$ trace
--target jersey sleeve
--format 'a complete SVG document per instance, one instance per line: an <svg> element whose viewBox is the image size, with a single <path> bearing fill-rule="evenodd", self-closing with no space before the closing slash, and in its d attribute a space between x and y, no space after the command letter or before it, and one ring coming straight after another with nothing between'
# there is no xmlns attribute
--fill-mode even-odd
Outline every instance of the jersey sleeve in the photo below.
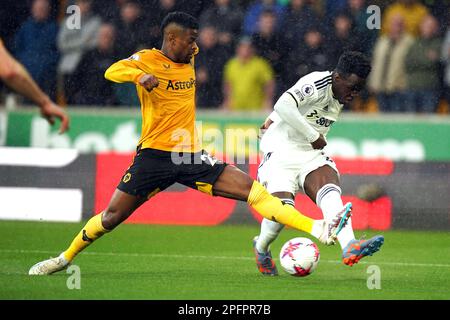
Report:
<svg viewBox="0 0 450 320"><path fill-rule="evenodd" d="M300 112L298 108L298 104L292 98L292 94L286 91L278 100L274 106L274 110L278 115L281 119L294 129L300 134L305 137L306 140L311 143L315 141L320 137L320 133L311 126ZM273 120L274 116L272 114L269 118Z"/></svg>
<svg viewBox="0 0 450 320"><path fill-rule="evenodd" d="M277 114L283 121L287 123L309 141L310 143L316 141L321 134L313 128L307 121L304 116L308 109L316 103L318 99L318 93L316 89L314 79L310 75L302 78L293 86L284 93L275 104L274 109ZM271 114L271 119L274 118Z"/></svg>
<svg viewBox="0 0 450 320"><path fill-rule="evenodd" d="M304 108L309 106L313 104L317 101L318 94L313 81L305 77L299 80L296 84L285 92L290 95L296 103L297 107L300 111Z"/></svg>
<svg viewBox="0 0 450 320"><path fill-rule="evenodd" d="M136 53L126 59L120 60L111 65L105 72L104 77L109 80L117 83L132 82L138 84L140 78L145 74L143 63L141 61L141 53Z"/></svg>

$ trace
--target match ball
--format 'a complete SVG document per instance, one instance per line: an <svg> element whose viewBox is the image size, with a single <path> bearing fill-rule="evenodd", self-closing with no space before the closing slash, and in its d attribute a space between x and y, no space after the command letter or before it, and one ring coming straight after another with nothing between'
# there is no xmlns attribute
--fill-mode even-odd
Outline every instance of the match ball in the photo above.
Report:
<svg viewBox="0 0 450 320"><path fill-rule="evenodd" d="M286 242L281 249L279 259L280 257L280 263L284 271L294 276L301 277L309 276L317 267L320 257L320 253L316 244L308 238L301 237L297 237Z"/></svg>

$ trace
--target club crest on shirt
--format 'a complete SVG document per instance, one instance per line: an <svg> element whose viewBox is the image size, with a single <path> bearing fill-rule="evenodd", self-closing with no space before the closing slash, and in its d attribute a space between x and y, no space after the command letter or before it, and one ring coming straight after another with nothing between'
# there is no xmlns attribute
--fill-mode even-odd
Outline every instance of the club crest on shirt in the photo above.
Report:
<svg viewBox="0 0 450 320"><path fill-rule="evenodd" d="M314 87L313 86L309 84L306 84L302 86L301 91L304 96L308 97L312 95L314 91Z"/></svg>
<svg viewBox="0 0 450 320"><path fill-rule="evenodd" d="M138 54L135 54L131 55L128 59L128 60L132 60L139 61L140 60L140 56Z"/></svg>

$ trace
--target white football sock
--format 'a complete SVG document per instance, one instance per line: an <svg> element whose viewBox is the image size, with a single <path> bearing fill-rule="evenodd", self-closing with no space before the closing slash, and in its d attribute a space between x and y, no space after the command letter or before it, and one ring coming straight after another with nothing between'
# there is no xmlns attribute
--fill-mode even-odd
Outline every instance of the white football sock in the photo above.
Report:
<svg viewBox="0 0 450 320"><path fill-rule="evenodd" d="M329 223L334 219L336 215L343 207L343 203L341 197L341 189L337 185L331 184L326 184L317 192L316 199L316 203L322 211L325 220Z"/></svg>
<svg viewBox="0 0 450 320"><path fill-rule="evenodd" d="M285 225L264 218L262 221L260 234L256 242L256 248L258 252L263 253L268 252L270 244L275 240ZM286 205L290 205L294 206L294 201L291 199L280 199Z"/></svg>
<svg viewBox="0 0 450 320"><path fill-rule="evenodd" d="M327 222L331 222L335 217L338 212L342 209L344 205L341 198L341 189L337 185L331 184L326 184L317 192L316 201L317 205L321 208L324 218ZM342 229L337 238L342 248L343 248L347 245L349 241L354 239L353 230L351 224L351 219L349 219L346 226Z"/></svg>
<svg viewBox="0 0 450 320"><path fill-rule="evenodd" d="M311 232L311 236L312 235L318 239L319 239L323 232L324 228L323 224L324 222L324 220L314 220L313 225Z"/></svg>
<svg viewBox="0 0 450 320"><path fill-rule="evenodd" d="M261 224L261 231L259 236L256 242L256 247L257 251L261 253L265 253L269 251L269 246L277 237L285 225L264 218Z"/></svg>
<svg viewBox="0 0 450 320"><path fill-rule="evenodd" d="M341 230L337 237L338 240L342 249L346 247L351 240L355 239L354 233L352 227L352 220L350 217L349 219L346 226Z"/></svg>

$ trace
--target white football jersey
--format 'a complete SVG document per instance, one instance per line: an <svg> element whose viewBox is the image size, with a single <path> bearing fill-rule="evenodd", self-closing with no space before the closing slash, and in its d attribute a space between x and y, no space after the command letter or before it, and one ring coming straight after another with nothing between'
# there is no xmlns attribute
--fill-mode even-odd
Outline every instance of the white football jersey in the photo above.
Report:
<svg viewBox="0 0 450 320"><path fill-rule="evenodd" d="M332 74L329 70L324 72L313 72L301 78L294 86L287 90L284 94L289 94L295 102L300 113L311 127L325 137L333 123L337 120L343 106L338 100L333 97L332 86ZM298 150L313 150L311 144L301 132L291 126L280 118L276 111L273 111L269 117L274 122L264 134L261 140L260 148L265 153L277 150L281 148L294 148Z"/></svg>

